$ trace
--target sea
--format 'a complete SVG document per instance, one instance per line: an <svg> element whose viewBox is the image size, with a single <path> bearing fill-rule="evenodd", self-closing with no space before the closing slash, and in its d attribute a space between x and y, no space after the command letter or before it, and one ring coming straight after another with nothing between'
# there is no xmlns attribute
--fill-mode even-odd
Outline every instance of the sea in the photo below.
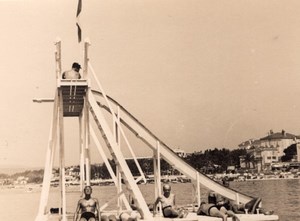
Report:
<svg viewBox="0 0 300 221"><path fill-rule="evenodd" d="M262 206L268 210L273 210L275 214L279 215L279 221L295 221L300 220L300 179L278 179L276 180L258 180L239 182L230 182L230 187L248 195L262 198ZM38 210L41 192L41 186L27 186L29 185L12 188L0 187L0 221L34 221L36 215ZM191 204L195 199L195 184L191 183L171 183L172 190L176 195L176 205L184 205ZM116 190L115 186L93 186L93 197L97 197L101 206L108 202L109 202L109 206L106 208L107 210L115 208L116 202L113 198L116 194ZM67 187L67 211L74 212L78 200L82 197L78 186ZM147 203L154 203L154 184L141 184L139 187L145 198ZM58 188L51 188L49 195L49 208L57 208L59 204L60 193ZM205 187L201 187L201 199L206 201L208 191Z"/></svg>

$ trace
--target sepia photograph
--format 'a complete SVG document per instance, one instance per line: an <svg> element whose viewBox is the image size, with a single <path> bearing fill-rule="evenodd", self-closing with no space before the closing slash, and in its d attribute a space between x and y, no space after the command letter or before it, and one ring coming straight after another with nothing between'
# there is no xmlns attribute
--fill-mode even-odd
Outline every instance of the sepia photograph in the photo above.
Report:
<svg viewBox="0 0 300 221"><path fill-rule="evenodd" d="M294 221L300 219L300 105L298 101L300 94L300 0L228 0L224 1L206 0L0 0L1 40L1 73L2 79L0 112L2 119L0 130L0 221L213 221Z"/></svg>

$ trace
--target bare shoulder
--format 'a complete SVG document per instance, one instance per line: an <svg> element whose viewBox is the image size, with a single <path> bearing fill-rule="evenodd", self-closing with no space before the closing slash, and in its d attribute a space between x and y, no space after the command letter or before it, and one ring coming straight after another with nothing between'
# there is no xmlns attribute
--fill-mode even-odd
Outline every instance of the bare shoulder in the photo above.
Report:
<svg viewBox="0 0 300 221"><path fill-rule="evenodd" d="M80 199L78 202L79 205L82 204L83 199Z"/></svg>

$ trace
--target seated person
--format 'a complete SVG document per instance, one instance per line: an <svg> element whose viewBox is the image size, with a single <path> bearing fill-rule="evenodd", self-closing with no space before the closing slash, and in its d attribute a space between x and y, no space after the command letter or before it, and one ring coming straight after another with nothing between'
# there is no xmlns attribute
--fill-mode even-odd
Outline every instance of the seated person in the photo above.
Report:
<svg viewBox="0 0 300 221"><path fill-rule="evenodd" d="M228 210L227 211L225 207L221 207L219 210L215 204L211 203L202 202L200 205L200 206L197 211L197 215L205 215L214 217L218 217L222 218L223 221L227 221L227 216L232 217L232 220L235 221L239 221L239 219L232 211Z"/></svg>
<svg viewBox="0 0 300 221"><path fill-rule="evenodd" d="M84 194L85 194L84 198L80 199L78 202L76 210L74 217L74 221L77 221L79 217L79 221L98 221L99 219L99 204L97 199L91 197L92 192L92 188L90 186L86 186L84 189Z"/></svg>
<svg viewBox="0 0 300 221"><path fill-rule="evenodd" d="M81 65L78 63L74 62L72 65L72 69L67 71L63 72L62 77L62 79L81 79L81 76L79 72L81 68Z"/></svg>
<svg viewBox="0 0 300 221"><path fill-rule="evenodd" d="M162 208L162 212L164 217L171 218L184 218L186 217L188 213L187 210L180 208L182 209L178 209L175 205L175 194L171 193L171 187L169 184L165 184L163 187L163 195L158 197L155 202L154 205L153 210L154 214L156 214L157 206L159 202L161 202Z"/></svg>
<svg viewBox="0 0 300 221"><path fill-rule="evenodd" d="M84 198L80 199L78 202L75 214L74 215L74 221L99 221L99 203L97 199L91 197L92 192L92 188L90 186L86 186L84 189L84 194L85 194ZM116 220L115 216L111 215L112 216L101 216L101 221L116 221Z"/></svg>

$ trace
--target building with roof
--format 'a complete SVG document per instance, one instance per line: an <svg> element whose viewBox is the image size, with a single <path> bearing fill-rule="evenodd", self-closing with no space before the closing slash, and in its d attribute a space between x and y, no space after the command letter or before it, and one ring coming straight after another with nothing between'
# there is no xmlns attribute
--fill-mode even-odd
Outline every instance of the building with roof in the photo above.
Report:
<svg viewBox="0 0 300 221"><path fill-rule="evenodd" d="M277 148L279 158L280 157L284 155L284 149L285 149L291 145L294 144L298 143L300 139L300 137L289 133L286 133L283 129L281 132L273 133L273 131L271 130L268 136L262 138L261 137L259 146L261 147L270 148Z"/></svg>
<svg viewBox="0 0 300 221"><path fill-rule="evenodd" d="M239 149L246 149L248 154L253 155L253 160L252 165L258 169L258 171L269 169L271 169L272 165L281 161L281 158L284 154L284 150L291 145L299 143L300 139L300 136L295 135L293 134L287 133L283 130L275 133L271 130L270 130L269 134L262 138L256 140L252 139L244 142L239 145ZM241 160L241 164L245 165L243 157Z"/></svg>

